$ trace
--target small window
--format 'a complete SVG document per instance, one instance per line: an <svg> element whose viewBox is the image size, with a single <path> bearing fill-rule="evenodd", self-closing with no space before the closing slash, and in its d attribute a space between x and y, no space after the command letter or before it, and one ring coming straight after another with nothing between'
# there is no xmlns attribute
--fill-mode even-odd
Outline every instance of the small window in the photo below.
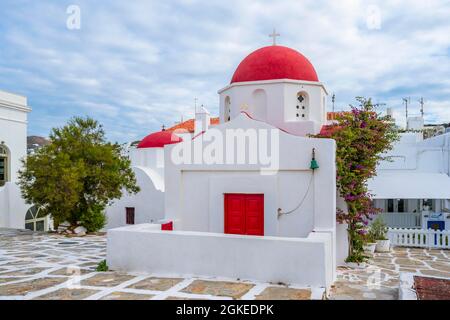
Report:
<svg viewBox="0 0 450 320"><path fill-rule="evenodd" d="M392 199L388 199L387 204L387 212L394 212L394 200Z"/></svg>
<svg viewBox="0 0 450 320"><path fill-rule="evenodd" d="M424 199L423 202L423 206L428 208L429 211L434 211L434 204L432 199Z"/></svg>
<svg viewBox="0 0 450 320"><path fill-rule="evenodd" d="M34 231L47 231L48 229L48 218L46 212L39 207L35 205L34 205L27 210L25 218L25 229L28 229Z"/></svg>
<svg viewBox="0 0 450 320"><path fill-rule="evenodd" d="M126 208L126 224L135 224L135 208L133 207L131 208Z"/></svg>
<svg viewBox="0 0 450 320"><path fill-rule="evenodd" d="M405 204L404 199L399 199L398 202L398 208L397 212L405 212Z"/></svg>
<svg viewBox="0 0 450 320"><path fill-rule="evenodd" d="M230 121L231 117L230 118L231 112L231 100L229 96L228 95L225 99L225 110L224 108L225 113L224 115L225 121Z"/></svg>
<svg viewBox="0 0 450 320"><path fill-rule="evenodd" d="M6 185L4 184L9 181L8 170L9 170L8 165L8 154L9 154L8 150L6 146L3 142L0 142L0 186Z"/></svg>

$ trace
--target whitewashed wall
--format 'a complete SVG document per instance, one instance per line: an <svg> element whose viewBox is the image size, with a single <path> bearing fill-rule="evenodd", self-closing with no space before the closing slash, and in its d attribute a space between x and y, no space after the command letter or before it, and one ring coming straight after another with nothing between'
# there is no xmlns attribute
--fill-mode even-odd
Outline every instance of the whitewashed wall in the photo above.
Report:
<svg viewBox="0 0 450 320"><path fill-rule="evenodd" d="M327 93L322 83L316 82L303 81L283 79L284 80L274 80L234 83L220 90L220 122L225 123L226 101L229 96L231 103L231 119L237 117L241 111L246 111L256 120L264 121L270 124L296 135L304 136L307 134L315 134L319 132L321 127L326 123L326 101ZM298 92L307 92L309 103L309 119L297 120L291 116L297 104L296 100ZM260 95L255 95L256 90L264 91L266 99L265 107L266 111L261 111L264 107L260 102Z"/></svg>
<svg viewBox="0 0 450 320"><path fill-rule="evenodd" d="M17 180L17 173L21 166L21 159L26 158L27 146L26 142L27 136L27 115L31 110L27 104L27 98L22 96L2 91L0 91L0 143L2 140L9 149L8 170L9 182L4 187L0 187L0 227L20 228L24 228L24 221L26 212L28 208L21 196L19 188L16 184Z"/></svg>
<svg viewBox="0 0 450 320"><path fill-rule="evenodd" d="M332 258L332 238L330 234L313 233L307 238L291 238L247 236L200 232L166 231L159 231L159 225L140 225L113 229L108 232L107 264L114 270L137 272L147 272L170 276L192 276L221 277L244 280L251 280L307 286L329 288L334 278L334 268Z"/></svg>
<svg viewBox="0 0 450 320"><path fill-rule="evenodd" d="M386 154L394 161L382 161L376 170L380 173L386 170L411 170L423 172L440 173L450 174L450 159L449 155L450 149L450 133L423 140L421 137L421 133L403 133L400 140L394 144L394 148Z"/></svg>
<svg viewBox="0 0 450 320"><path fill-rule="evenodd" d="M336 259L337 265L345 265L345 260L348 255L349 244L348 239L348 233L347 231L348 225L344 223L345 224L336 223ZM340 209L344 212L348 212L347 205L344 199L338 194L336 207Z"/></svg>
<svg viewBox="0 0 450 320"><path fill-rule="evenodd" d="M165 198L166 218L174 221L175 230L214 232L223 232L223 193L265 193L265 234L276 236L304 237L314 230L325 229L335 231L336 198L335 169L335 141L328 139L316 139L293 136L280 131L279 170L271 175L261 175L260 165L238 164L186 164L176 165L171 160L171 151L175 146L166 146L165 160L165 187L166 193ZM217 127L221 130L228 128L252 128L275 129L267 124L249 119L244 113L232 121ZM312 154L312 148L316 148L316 158L320 166L314 173L311 189L302 206L291 214L277 218L277 208L288 211L296 207L306 192L312 172L309 168ZM207 139L211 129L202 137Z"/></svg>
<svg viewBox="0 0 450 320"><path fill-rule="evenodd" d="M23 229L25 226L25 218L27 210L32 206L27 204L26 204L22 197L21 198L21 193L20 189L18 185L12 183L8 183L9 203L9 217L10 217L8 225L9 228L16 228Z"/></svg>
<svg viewBox="0 0 450 320"><path fill-rule="evenodd" d="M149 168L139 167L133 167L133 171L136 176L138 186L141 188L141 191L135 195L131 195L125 192L124 193L121 199L115 201L113 205L109 206L106 210L107 222L106 229L108 229L126 225L126 207L135 207L135 224L155 222L164 218L164 182L162 177L158 175L158 173Z"/></svg>
<svg viewBox="0 0 450 320"><path fill-rule="evenodd" d="M156 172L159 176L164 177L164 148L131 148L130 151L130 159L132 167L146 167L151 169Z"/></svg>
<svg viewBox="0 0 450 320"><path fill-rule="evenodd" d="M26 157L27 147L27 115L31 110L27 105L27 98L21 96L1 91L0 92L0 142L4 141L10 152L9 165L10 181L15 182L17 179L17 173L21 165L20 160Z"/></svg>

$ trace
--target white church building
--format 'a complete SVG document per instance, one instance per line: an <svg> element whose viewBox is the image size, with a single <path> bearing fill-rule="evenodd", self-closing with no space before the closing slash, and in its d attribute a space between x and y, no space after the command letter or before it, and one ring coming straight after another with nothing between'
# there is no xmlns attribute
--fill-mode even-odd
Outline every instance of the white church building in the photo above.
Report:
<svg viewBox="0 0 450 320"><path fill-rule="evenodd" d="M318 133L327 122L326 105L327 90L319 80L312 64L300 53L287 47L274 45L259 49L250 54L239 64L229 84L219 91L220 121L211 127L209 113L203 107L196 111L193 131L172 128L151 134L142 140L136 149L129 151L141 191L136 195L126 195L108 209L108 248L107 262L111 269L175 275L194 275L269 281L328 288L336 278L336 177L334 140L308 137Z"/></svg>

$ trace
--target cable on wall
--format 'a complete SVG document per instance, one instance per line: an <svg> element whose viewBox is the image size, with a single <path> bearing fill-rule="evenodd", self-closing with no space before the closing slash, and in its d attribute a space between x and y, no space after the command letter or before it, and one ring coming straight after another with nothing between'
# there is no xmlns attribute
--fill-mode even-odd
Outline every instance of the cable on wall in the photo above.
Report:
<svg viewBox="0 0 450 320"><path fill-rule="evenodd" d="M310 167L311 171L311 175L309 183L306 191L298 205L293 209L289 211L283 213L281 208L278 208L278 218L283 215L288 215L292 213L301 207L310 191L312 183L313 183L314 171L319 168L319 166L315 158L315 148L313 148L312 151L312 157Z"/></svg>

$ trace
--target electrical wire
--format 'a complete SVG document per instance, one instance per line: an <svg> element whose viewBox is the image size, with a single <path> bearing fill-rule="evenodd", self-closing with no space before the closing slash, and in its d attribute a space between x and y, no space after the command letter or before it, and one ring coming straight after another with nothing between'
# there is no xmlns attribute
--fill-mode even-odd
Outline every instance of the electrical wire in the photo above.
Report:
<svg viewBox="0 0 450 320"><path fill-rule="evenodd" d="M292 213L301 207L310 191L313 180L314 174L314 170L312 170L310 180L306 191L299 204L292 210L285 212L280 211L283 209L279 208L278 210L278 217L282 216L283 215L288 215Z"/></svg>

